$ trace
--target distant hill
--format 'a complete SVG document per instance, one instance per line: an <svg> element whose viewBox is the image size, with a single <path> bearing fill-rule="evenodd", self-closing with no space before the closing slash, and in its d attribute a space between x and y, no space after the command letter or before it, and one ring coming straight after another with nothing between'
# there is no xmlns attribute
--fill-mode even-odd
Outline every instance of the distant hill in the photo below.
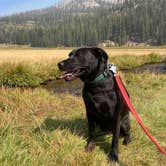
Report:
<svg viewBox="0 0 166 166"><path fill-rule="evenodd" d="M108 40L112 41L120 45L122 45L129 41L140 43L148 42L153 45L166 45L166 39L166 4L166 0L63 0L58 3L45 9L22 13L6 17L0 17L0 43L21 44L28 44L32 46L39 47L72 46L95 45L103 41Z"/></svg>
<svg viewBox="0 0 166 166"><path fill-rule="evenodd" d="M117 3L121 3L124 1L122 0L61 0L60 2L55 5L58 8L72 10L70 9L75 9L77 8L79 10L91 8L91 9L93 8L106 7L106 5L109 5Z"/></svg>

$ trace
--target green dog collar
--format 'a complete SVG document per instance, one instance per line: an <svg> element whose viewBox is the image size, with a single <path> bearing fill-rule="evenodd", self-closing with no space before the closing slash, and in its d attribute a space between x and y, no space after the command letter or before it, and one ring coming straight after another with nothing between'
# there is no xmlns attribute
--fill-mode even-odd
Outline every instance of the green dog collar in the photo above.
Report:
<svg viewBox="0 0 166 166"><path fill-rule="evenodd" d="M89 82L86 83L91 84L96 83L104 79L108 76L108 71L111 71L114 75L117 74L117 70L115 65L113 64L108 64L107 67L107 69L102 73L96 77L93 81Z"/></svg>
<svg viewBox="0 0 166 166"><path fill-rule="evenodd" d="M96 78L91 82L96 83L102 80L108 76L106 75L108 75L106 71L104 71L104 72L96 77Z"/></svg>

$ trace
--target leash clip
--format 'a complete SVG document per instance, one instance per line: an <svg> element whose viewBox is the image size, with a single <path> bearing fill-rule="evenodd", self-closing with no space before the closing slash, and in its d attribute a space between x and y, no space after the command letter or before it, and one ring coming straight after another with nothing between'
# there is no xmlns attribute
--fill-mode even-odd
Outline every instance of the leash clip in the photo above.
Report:
<svg viewBox="0 0 166 166"><path fill-rule="evenodd" d="M115 76L118 72L117 71L117 67L112 63L113 64L108 64L107 69L109 70L107 71L112 71Z"/></svg>

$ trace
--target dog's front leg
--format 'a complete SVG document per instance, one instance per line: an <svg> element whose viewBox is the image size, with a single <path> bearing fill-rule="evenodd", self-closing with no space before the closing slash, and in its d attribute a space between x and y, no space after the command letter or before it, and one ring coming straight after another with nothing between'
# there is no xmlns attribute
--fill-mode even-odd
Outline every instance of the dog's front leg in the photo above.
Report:
<svg viewBox="0 0 166 166"><path fill-rule="evenodd" d="M95 149L95 123L92 117L90 112L88 111L90 110L85 111L87 112L88 126L88 134L87 145L85 146L85 150L86 152L90 152L93 151L94 147Z"/></svg>
<svg viewBox="0 0 166 166"><path fill-rule="evenodd" d="M113 130L113 137L112 141L111 152L110 151L108 158L109 156L109 160L117 162L119 162L118 151L118 145L120 130L120 115L118 115L116 120L115 123L115 128Z"/></svg>

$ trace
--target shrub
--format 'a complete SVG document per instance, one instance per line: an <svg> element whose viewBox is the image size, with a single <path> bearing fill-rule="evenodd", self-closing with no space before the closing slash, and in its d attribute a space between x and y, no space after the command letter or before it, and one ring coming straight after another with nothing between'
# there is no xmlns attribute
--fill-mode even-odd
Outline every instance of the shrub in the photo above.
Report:
<svg viewBox="0 0 166 166"><path fill-rule="evenodd" d="M119 69L127 69L132 68L138 66L139 66L139 62L135 56L125 55L117 57L115 57L111 58L113 63L115 63Z"/></svg>
<svg viewBox="0 0 166 166"><path fill-rule="evenodd" d="M46 63L31 63L27 64L23 63L19 64L14 64L8 63L0 65L0 85L12 87L35 87L40 85L47 80L54 80L59 73L59 71L54 63L50 64L48 62Z"/></svg>
<svg viewBox="0 0 166 166"><path fill-rule="evenodd" d="M15 67L13 66L6 66L8 67L4 73L1 73L1 84L4 85L12 87L17 87L17 86L21 87L25 87L30 86L32 87L40 85L41 81L41 79L33 73L33 72L30 68L30 67L20 64Z"/></svg>
<svg viewBox="0 0 166 166"><path fill-rule="evenodd" d="M130 69L136 67L137 67L146 63L154 63L161 62L164 58L164 57L158 54L152 53L151 54L144 56L139 56L139 57L137 56L125 55L113 57L110 58L110 61L116 64L119 69Z"/></svg>
<svg viewBox="0 0 166 166"><path fill-rule="evenodd" d="M145 59L147 64L148 63L152 63L161 62L163 59L161 55L154 53L149 54Z"/></svg>

